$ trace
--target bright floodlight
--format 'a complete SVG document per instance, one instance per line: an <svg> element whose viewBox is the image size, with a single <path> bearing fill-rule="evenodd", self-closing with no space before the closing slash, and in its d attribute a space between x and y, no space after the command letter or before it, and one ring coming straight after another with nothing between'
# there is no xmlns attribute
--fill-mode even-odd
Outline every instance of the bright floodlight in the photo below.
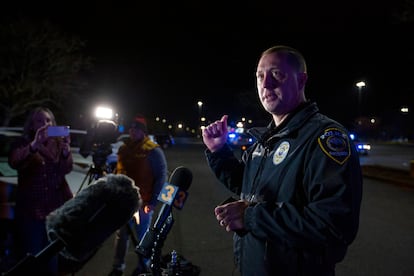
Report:
<svg viewBox="0 0 414 276"><path fill-rule="evenodd" d="M112 119L113 117L113 110L111 108L103 107L97 107L95 111L95 117L99 119Z"/></svg>
<svg viewBox="0 0 414 276"><path fill-rule="evenodd" d="M361 82L357 82L356 85L358 88L361 88L366 86L365 82L363 81L359 81Z"/></svg>

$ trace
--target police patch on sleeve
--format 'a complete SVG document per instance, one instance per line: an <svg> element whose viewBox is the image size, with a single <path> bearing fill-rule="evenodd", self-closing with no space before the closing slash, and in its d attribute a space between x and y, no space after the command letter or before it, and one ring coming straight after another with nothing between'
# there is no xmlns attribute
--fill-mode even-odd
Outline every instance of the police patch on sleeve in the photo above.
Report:
<svg viewBox="0 0 414 276"><path fill-rule="evenodd" d="M337 128L329 128L324 130L324 133L318 137L318 141L319 145L324 153L330 158L339 164L344 164L350 155L350 143L347 135L344 131Z"/></svg>

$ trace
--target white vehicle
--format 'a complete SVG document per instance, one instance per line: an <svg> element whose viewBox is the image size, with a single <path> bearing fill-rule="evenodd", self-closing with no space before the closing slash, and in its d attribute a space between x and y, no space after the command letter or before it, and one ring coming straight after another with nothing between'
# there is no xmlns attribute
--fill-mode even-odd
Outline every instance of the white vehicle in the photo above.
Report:
<svg viewBox="0 0 414 276"><path fill-rule="evenodd" d="M8 153L13 139L20 136L21 132L10 130L0 129L0 219L14 219L15 195L15 189L17 185L17 171L11 168L8 164Z"/></svg>

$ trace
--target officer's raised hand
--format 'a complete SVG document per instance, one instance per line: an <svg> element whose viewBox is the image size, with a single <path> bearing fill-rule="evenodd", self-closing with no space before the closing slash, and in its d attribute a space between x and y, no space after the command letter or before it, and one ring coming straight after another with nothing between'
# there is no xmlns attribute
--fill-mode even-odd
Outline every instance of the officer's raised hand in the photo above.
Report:
<svg viewBox="0 0 414 276"><path fill-rule="evenodd" d="M209 125L205 128L204 128L202 136L203 136L203 141L204 143L211 152L214 152L222 148L225 143L226 143L227 139L228 130L227 129L227 121L228 115L223 115L221 119L214 122Z"/></svg>

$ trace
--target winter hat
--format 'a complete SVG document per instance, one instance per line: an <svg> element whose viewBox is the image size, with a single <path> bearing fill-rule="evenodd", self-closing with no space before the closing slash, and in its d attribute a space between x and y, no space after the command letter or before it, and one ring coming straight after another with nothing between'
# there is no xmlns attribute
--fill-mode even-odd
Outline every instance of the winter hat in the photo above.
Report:
<svg viewBox="0 0 414 276"><path fill-rule="evenodd" d="M130 128L135 128L143 130L146 134L147 132L147 124L146 119L143 115L139 114L137 114L133 119L130 126L132 127Z"/></svg>

